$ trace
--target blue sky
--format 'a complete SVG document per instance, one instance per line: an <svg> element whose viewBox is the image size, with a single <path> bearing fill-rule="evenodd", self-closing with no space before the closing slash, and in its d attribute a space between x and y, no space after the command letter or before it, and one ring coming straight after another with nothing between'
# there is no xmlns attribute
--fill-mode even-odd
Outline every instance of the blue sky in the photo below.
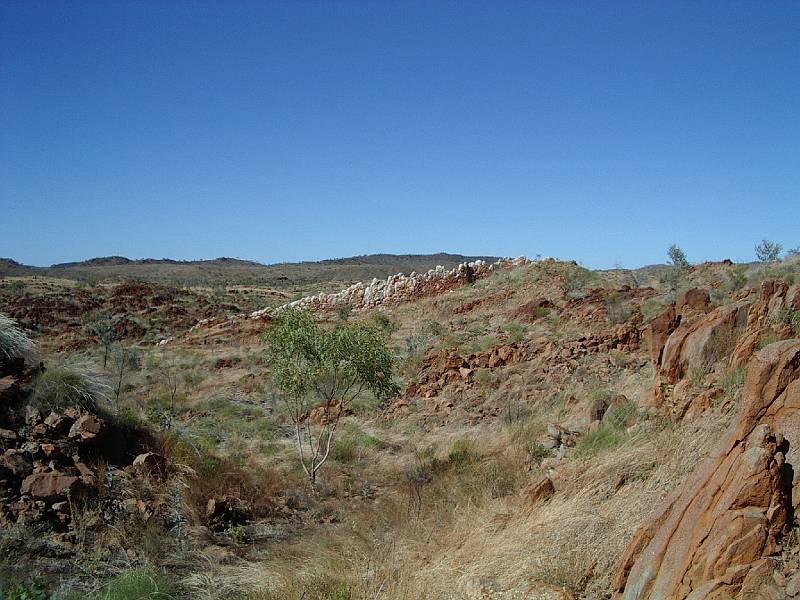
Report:
<svg viewBox="0 0 800 600"><path fill-rule="evenodd" d="M267 262L326 258L378 252L552 255L596 267L664 262L666 246L676 241L691 259L751 259L753 243L765 237L794 248L800 240L800 2L524 2L18 2L5 0L0 8L0 255L36 265L111 254L188 259L234 256Z"/></svg>

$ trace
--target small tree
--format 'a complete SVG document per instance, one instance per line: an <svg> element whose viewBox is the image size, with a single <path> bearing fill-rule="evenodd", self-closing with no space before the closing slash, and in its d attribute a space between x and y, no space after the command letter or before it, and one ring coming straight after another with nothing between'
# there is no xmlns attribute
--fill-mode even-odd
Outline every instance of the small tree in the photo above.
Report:
<svg viewBox="0 0 800 600"><path fill-rule="evenodd" d="M362 322L338 322L334 328L323 327L309 310L287 309L281 312L276 321L264 334L272 381L278 389L294 426L295 441L300 462L312 485L316 482L317 473L328 458L339 421L354 399L366 389L379 399L395 394L397 388L392 379L393 351L387 346L385 332L378 326ZM311 409L318 405L325 411L316 419L311 419Z"/></svg>
<svg viewBox="0 0 800 600"><path fill-rule="evenodd" d="M669 246L667 253L668 257L668 264L671 265L670 269L661 276L661 280L662 284L668 285L670 289L677 290L680 284L681 279L685 272L691 268L691 264L689 263L683 250L675 244Z"/></svg>
<svg viewBox="0 0 800 600"><path fill-rule="evenodd" d="M135 348L127 347L120 345L114 349L111 354L112 372L114 378L115 386L114 390L115 402L118 407L124 384L128 375L132 372L140 369L140 354Z"/></svg>
<svg viewBox="0 0 800 600"><path fill-rule="evenodd" d="M754 246L754 251L759 262L774 262L778 260L782 249L782 245L766 239L763 239L760 243Z"/></svg>
<svg viewBox="0 0 800 600"><path fill-rule="evenodd" d="M669 246L667 254L671 265L681 270L685 270L689 269L691 265L688 261L684 252L680 247L675 244Z"/></svg>
<svg viewBox="0 0 800 600"><path fill-rule="evenodd" d="M104 351L103 360L103 368L107 368L109 353L110 348L115 339L116 335L111 316L106 313L96 313L91 315L88 321L88 327L90 331L97 339L102 346Z"/></svg>

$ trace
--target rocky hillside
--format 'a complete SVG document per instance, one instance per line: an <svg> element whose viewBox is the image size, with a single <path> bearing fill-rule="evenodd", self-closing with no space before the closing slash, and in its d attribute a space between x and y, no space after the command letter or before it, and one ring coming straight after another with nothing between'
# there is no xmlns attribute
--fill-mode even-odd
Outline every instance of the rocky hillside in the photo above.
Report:
<svg viewBox="0 0 800 600"><path fill-rule="evenodd" d="M394 351L397 393L382 402L366 393L351 404L321 404L301 417L311 425L342 416L330 457L311 487L299 466L290 414L269 377L261 334L281 312L232 301L226 310L202 293L150 284L82 286L56 303L47 287L7 290L0 298L0 312L13 313L40 348L3 358L0 468L5 498L0 539L0 586L59 597L103 598L136 580L167 598L387 598L498 598L603 599L794 598L800 591L795 463L800 430L800 271L796 262L740 266L726 261L673 270L592 272L570 262L519 259L490 265L479 261L379 280L298 298L275 296L271 306L304 307L331 329L346 322L379 326ZM105 369L103 343L80 316L96 309L110 313L117 324L127 318L170 326L162 338L116 333Z"/></svg>
<svg viewBox="0 0 800 600"><path fill-rule="evenodd" d="M440 253L425 255L403 255L379 254L327 260L265 265L257 262L231 258L219 258L211 260L181 261L166 259L144 259L134 260L119 256L93 258L85 261L56 264L49 267L37 267L24 265L10 259L0 259L0 277L29 277L33 276L96 282L111 282L128 279L171 285L256 285L283 289L306 286L316 286L321 289L328 289L329 285L339 285L385 277L398 272L426 271L440 265L449 269L460 263L476 260L495 261L498 257L471 257L453 254Z"/></svg>

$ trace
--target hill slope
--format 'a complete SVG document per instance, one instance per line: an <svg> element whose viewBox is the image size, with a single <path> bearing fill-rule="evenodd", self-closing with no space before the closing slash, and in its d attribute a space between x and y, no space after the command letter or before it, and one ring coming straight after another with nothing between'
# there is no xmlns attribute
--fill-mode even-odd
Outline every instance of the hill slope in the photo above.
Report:
<svg viewBox="0 0 800 600"><path fill-rule="evenodd" d="M479 259L494 261L498 257L482 256L476 257L444 253L423 255L409 255L378 254L326 260L264 265L258 262L229 258L219 258L211 260L179 261L168 259L147 259L133 260L118 256L95 258L80 262L63 263L45 267L23 265L11 259L0 259L0 276L43 276L79 280L93 279L99 281L134 279L152 282L191 285L211 285L243 283L285 288L326 283L340 284L386 277L399 272L425 271L440 265L449 269L463 262Z"/></svg>

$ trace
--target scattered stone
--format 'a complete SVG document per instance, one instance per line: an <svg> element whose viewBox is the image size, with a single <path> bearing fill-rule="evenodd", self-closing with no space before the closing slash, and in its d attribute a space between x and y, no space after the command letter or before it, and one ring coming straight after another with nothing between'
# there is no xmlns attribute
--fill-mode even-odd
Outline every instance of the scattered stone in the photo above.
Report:
<svg viewBox="0 0 800 600"><path fill-rule="evenodd" d="M34 498L50 503L66 500L68 494L74 498L84 492L86 487L79 477L67 475L57 471L43 473L35 473L25 478L22 483L21 492L23 495L28 494Z"/></svg>
<svg viewBox="0 0 800 600"><path fill-rule="evenodd" d="M29 454L23 450L19 449L8 449L0 457L0 466L16 477L23 478L29 475L33 469L33 464Z"/></svg>
<svg viewBox="0 0 800 600"><path fill-rule="evenodd" d="M103 422L98 418L90 414L84 414L78 418L72 426L69 431L68 437L83 442L91 441L99 435L103 429Z"/></svg>

